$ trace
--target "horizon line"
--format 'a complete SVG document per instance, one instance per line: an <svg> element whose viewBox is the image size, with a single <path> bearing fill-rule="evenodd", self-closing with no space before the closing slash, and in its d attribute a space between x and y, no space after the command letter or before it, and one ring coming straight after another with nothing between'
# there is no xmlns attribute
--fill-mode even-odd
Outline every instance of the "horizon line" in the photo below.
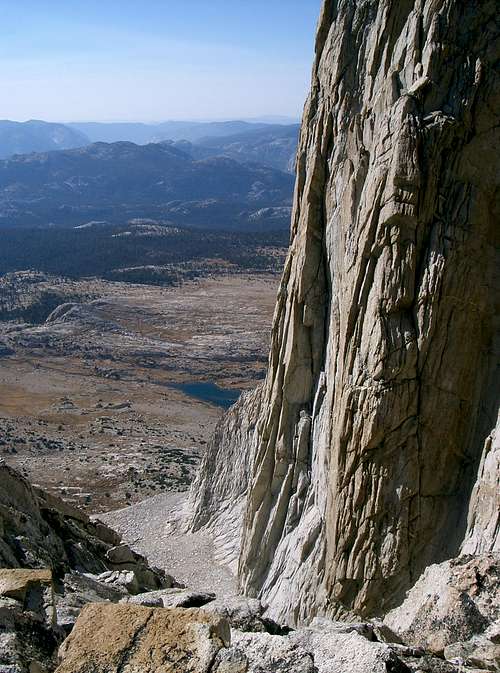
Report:
<svg viewBox="0 0 500 673"><path fill-rule="evenodd" d="M159 125L169 123L186 123L199 124L233 122L275 124L281 123L285 125L290 124L290 125L300 123L301 118L290 115L267 115L263 114L262 116L242 117L195 118L175 118L159 120L129 119L88 119L58 120L56 121L37 118L21 119L10 119L8 118L0 119L0 122L10 122L22 124L32 122L39 122L51 124L132 124Z"/></svg>

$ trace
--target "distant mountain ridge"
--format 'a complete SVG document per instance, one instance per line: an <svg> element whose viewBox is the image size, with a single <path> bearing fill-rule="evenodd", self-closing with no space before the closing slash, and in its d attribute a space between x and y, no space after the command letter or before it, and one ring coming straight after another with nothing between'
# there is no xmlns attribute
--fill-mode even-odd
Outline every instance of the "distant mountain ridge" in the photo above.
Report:
<svg viewBox="0 0 500 673"><path fill-rule="evenodd" d="M168 140L186 140L190 142L195 142L210 137L214 138L223 137L259 130L280 130L288 125L273 123L230 120L217 122L199 122L169 121L156 124L125 122L93 122L69 123L67 126L87 135L91 142L108 142L129 141L138 144L146 144Z"/></svg>
<svg viewBox="0 0 500 673"><path fill-rule="evenodd" d="M225 156L241 162L255 162L287 172L293 172L295 155L298 142L299 125L254 121L194 122L168 122L156 124L130 123L103 123L59 124L33 120L22 123L5 120L0 122L0 160L19 154L41 153L56 150L76 149L97 142L132 142L139 145L164 142L172 144L180 143L179 147L196 159L204 159L216 156Z"/></svg>
<svg viewBox="0 0 500 673"><path fill-rule="evenodd" d="M206 158L212 156L225 156L240 162L251 162L260 163L282 171L294 173L295 167L295 157L297 149L300 128L298 124L282 126L270 125L264 128L253 129L245 132L219 138L215 137L204 137L194 144L184 140L176 142L175 146L185 150L192 156L196 158Z"/></svg>
<svg viewBox="0 0 500 673"><path fill-rule="evenodd" d="M90 140L84 133L77 129L58 123L51 123L38 120L32 120L25 122L18 122L7 120L0 120L0 159L17 154L24 154L34 152L44 152L54 150L61 150L78 148L89 144Z"/></svg>
<svg viewBox="0 0 500 673"><path fill-rule="evenodd" d="M0 162L0 227L25 226L78 226L93 220L120 223L136 217L147 217L178 225L239 230L288 227L294 179L290 174L258 164L242 164L229 157L219 156L197 159L173 144L136 145L130 142L96 143L80 149L16 156Z"/></svg>

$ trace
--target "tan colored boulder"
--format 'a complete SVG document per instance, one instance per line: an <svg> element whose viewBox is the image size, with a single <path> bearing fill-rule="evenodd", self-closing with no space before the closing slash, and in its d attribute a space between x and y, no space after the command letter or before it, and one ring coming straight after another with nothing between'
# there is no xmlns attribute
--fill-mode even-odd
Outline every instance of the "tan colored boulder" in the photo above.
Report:
<svg viewBox="0 0 500 673"><path fill-rule="evenodd" d="M56 673L208 673L219 650L230 645L230 627L226 620L197 609L157 609L131 605L89 604L82 611L71 634L60 648L61 661Z"/></svg>
<svg viewBox="0 0 500 673"><path fill-rule="evenodd" d="M40 585L46 587L52 587L52 573L50 569L0 569L0 596L11 598L21 601L24 601L29 590L35 585Z"/></svg>
<svg viewBox="0 0 500 673"><path fill-rule="evenodd" d="M24 610L39 616L48 625L54 626L56 622L56 612L51 569L15 569L0 569L0 597L17 600Z"/></svg>
<svg viewBox="0 0 500 673"><path fill-rule="evenodd" d="M46 670L53 670L54 658L61 635L56 626L56 614L51 570L46 569L0 569L0 673L41 673Z"/></svg>

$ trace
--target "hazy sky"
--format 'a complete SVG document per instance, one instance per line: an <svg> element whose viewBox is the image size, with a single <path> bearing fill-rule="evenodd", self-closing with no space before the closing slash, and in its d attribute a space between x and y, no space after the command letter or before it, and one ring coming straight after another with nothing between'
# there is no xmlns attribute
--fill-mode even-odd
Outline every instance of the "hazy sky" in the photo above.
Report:
<svg viewBox="0 0 500 673"><path fill-rule="evenodd" d="M265 115L300 116L310 78L315 30L321 0L0 0L0 117L23 121L32 118L54 121L119 120L141 120L246 118Z"/></svg>

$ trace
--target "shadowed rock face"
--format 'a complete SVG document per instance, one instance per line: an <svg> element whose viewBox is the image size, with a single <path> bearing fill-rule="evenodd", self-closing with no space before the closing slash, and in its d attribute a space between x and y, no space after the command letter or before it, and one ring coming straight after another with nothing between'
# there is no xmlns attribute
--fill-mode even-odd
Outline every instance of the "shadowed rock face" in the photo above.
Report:
<svg viewBox="0 0 500 673"><path fill-rule="evenodd" d="M188 510L192 513L188 525L192 530L206 529L210 532L214 541L215 556L218 561L230 567L236 576L238 570L241 530L253 460L256 424L262 407L262 385L253 391L243 394L237 402L220 421L210 442L197 475L192 485Z"/></svg>
<svg viewBox="0 0 500 673"><path fill-rule="evenodd" d="M67 573L106 574L106 579L113 580L111 576L129 572L134 579L131 593L162 588L167 580L170 586L172 578L168 579L163 572L149 567L145 558L135 552L121 541L121 537L113 530L98 520L91 520L84 512L51 494L33 486L20 474L0 459L0 568L50 568L57 580L62 581ZM1 588L1 573L0 569L0 592Z"/></svg>
<svg viewBox="0 0 500 673"><path fill-rule="evenodd" d="M285 269L275 316L269 367L255 430L249 434L245 403L236 408L215 439L197 482L213 483L213 503L206 487L195 507L195 525L200 525L200 511L215 511L218 493L232 495L235 508L246 510L240 519L223 514L238 547L242 530L239 571L242 590L271 604L271 615L295 622L320 612L333 615L346 610L379 615L398 602L427 566L458 554L469 516L469 536L480 552L495 549L498 526L484 532L474 504L492 497L484 474L467 511L483 448L492 457L490 436L498 409L498 381L493 372L497 349L494 299L500 295L494 248L498 240L499 135L497 114L500 86L494 67L499 55L494 1L464 3L452 0L325 1L320 18L311 93L305 109L298 155L291 249ZM235 493L228 480L249 484L247 494ZM214 476L210 460L216 453L225 466Z"/></svg>
<svg viewBox="0 0 500 673"><path fill-rule="evenodd" d="M162 571L150 567L145 559L122 542L118 534L98 520L91 520L84 512L30 484L24 477L0 460L0 671L11 673L33 673L37 671L52 671L55 665L57 647L72 628L84 605L88 603L117 603L143 591L164 589L179 585Z"/></svg>

